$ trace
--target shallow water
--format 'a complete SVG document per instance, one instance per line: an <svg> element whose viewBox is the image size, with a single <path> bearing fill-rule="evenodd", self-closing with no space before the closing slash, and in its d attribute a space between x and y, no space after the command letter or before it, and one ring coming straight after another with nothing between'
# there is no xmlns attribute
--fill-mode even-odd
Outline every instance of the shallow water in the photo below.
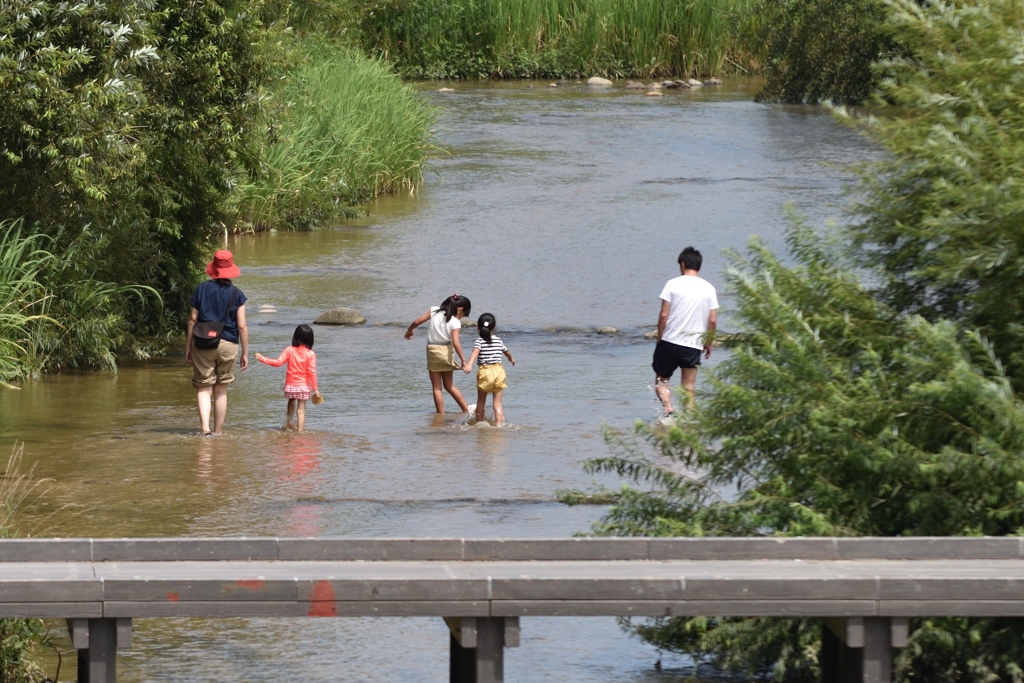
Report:
<svg viewBox="0 0 1024 683"><path fill-rule="evenodd" d="M360 309L370 322L361 328L315 327L324 405L307 407L307 433L284 433L283 370L253 363L231 390L227 434L218 438L199 438L189 371L181 354L110 374L64 374L29 383L20 392L0 391L0 444L24 443L25 464L52 481L44 502L27 509L23 532L45 536L325 536L565 537L587 529L603 512L597 507L566 508L552 501L556 489L591 485L579 462L608 452L600 434L603 423L624 428L659 411L650 387L652 342L642 336L656 323L660 286L678 273L677 252L691 243L706 255L702 274L719 287L723 308L719 326L729 330L728 297L722 290L725 248L741 249L754 234L781 250L785 203L791 201L817 225L836 215L845 176L835 166L866 158L866 143L818 109L753 104L753 82L733 82L721 87L648 98L618 89L546 88L544 83L463 84L447 95L423 85L424 94L443 109L439 140L452 154L436 161L419 196L380 200L365 219L319 233L279 233L233 238L227 243L244 273L236 282L249 298L250 350L275 355L288 343L295 326L334 306ZM120 658L121 681L351 681L446 681L447 635L440 619L142 621L136 624L135 646ZM456 290L473 300L473 315L491 311L518 364L507 368L506 427L470 426L458 414L435 420L424 362L424 332L404 341L406 324ZM686 658L668 658L657 672L655 650L623 636L612 619L536 618L522 622L522 647L507 652L508 681L642 682L683 680L692 670ZM472 374L455 377L470 404L476 399ZM601 336L593 329L607 324L621 333Z"/></svg>

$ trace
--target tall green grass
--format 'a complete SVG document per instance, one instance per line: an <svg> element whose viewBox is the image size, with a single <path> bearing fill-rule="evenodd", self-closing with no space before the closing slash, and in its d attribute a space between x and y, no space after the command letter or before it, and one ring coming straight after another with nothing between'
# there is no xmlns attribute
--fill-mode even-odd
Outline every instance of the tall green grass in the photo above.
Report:
<svg viewBox="0 0 1024 683"><path fill-rule="evenodd" d="M266 173L263 180L238 187L235 224L260 229L286 227L314 227L338 217L355 213L361 204L381 194L414 189L422 179L423 164L434 149L431 130L437 114L411 86L402 83L387 64L366 57L353 50L341 50L325 56L315 57L293 71L279 97L273 132L277 140L265 150Z"/></svg>
<svg viewBox="0 0 1024 683"><path fill-rule="evenodd" d="M737 53L735 29L750 0L410 0L368 4L358 23L363 47L393 60L403 75L418 77L548 77L602 74L616 76L705 75L725 72Z"/></svg>
<svg viewBox="0 0 1024 683"><path fill-rule="evenodd" d="M120 285L99 279L95 271L97 247L103 240L86 228L78 237L63 244L58 254L53 248L55 237L26 229L21 220L0 222L0 386L17 389L11 382L37 373L71 368L117 370L117 353L130 351L138 358L150 353L148 342L139 339L130 322L131 312L149 306L162 311L162 301L156 289L143 285Z"/></svg>
<svg viewBox="0 0 1024 683"><path fill-rule="evenodd" d="M0 387L16 388L8 382L23 377L40 367L39 359L32 349L32 337L37 323L44 318L48 297L39 283L41 272L54 257L51 253L42 248L42 244L50 240L46 236L25 234L20 221L2 221L0 225Z"/></svg>

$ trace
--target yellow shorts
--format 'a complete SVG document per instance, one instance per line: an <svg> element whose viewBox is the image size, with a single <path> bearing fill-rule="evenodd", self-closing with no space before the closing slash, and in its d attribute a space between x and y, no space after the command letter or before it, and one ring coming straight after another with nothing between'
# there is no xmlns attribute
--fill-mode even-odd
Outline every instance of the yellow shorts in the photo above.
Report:
<svg viewBox="0 0 1024 683"><path fill-rule="evenodd" d="M428 371L435 372L449 372L462 368L454 360L454 347L450 344L428 344L426 348L427 350L427 363Z"/></svg>
<svg viewBox="0 0 1024 683"><path fill-rule="evenodd" d="M239 345L222 339L216 349L192 349L192 361L194 373L192 383L194 387L208 386L216 384L229 384L234 381L233 370L239 349Z"/></svg>
<svg viewBox="0 0 1024 683"><path fill-rule="evenodd" d="M484 393L492 393L507 388L505 371L501 363L496 363L487 365L479 366L477 374L477 388Z"/></svg>

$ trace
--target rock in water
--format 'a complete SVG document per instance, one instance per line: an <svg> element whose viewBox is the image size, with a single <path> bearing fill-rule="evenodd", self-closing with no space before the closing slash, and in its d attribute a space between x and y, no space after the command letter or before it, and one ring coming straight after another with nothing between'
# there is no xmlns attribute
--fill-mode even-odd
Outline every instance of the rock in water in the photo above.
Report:
<svg viewBox="0 0 1024 683"><path fill-rule="evenodd" d="M362 325L366 323L366 318L357 311L353 309L342 307L329 310L323 313L314 320L314 324L331 325Z"/></svg>
<svg viewBox="0 0 1024 683"><path fill-rule="evenodd" d="M614 85L612 81L604 78L598 77L591 77L587 82L588 85L595 86L609 86Z"/></svg>

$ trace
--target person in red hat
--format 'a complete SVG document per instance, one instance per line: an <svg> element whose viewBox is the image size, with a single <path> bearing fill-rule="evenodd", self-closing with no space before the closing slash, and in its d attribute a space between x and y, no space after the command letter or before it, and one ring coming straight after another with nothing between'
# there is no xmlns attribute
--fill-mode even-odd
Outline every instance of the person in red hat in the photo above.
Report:
<svg viewBox="0 0 1024 683"><path fill-rule="evenodd" d="M237 359L242 372L248 367L247 351L248 341L245 313L246 295L230 281L242 273L234 263L232 252L219 249L205 270L211 279L201 284L191 296L191 312L188 324L185 358L193 367L193 385L196 389L201 434L207 436L222 433L226 414L228 385L234 381L233 369ZM211 408L214 418L212 431L210 427ZM202 337L196 336L195 332L202 332Z"/></svg>

